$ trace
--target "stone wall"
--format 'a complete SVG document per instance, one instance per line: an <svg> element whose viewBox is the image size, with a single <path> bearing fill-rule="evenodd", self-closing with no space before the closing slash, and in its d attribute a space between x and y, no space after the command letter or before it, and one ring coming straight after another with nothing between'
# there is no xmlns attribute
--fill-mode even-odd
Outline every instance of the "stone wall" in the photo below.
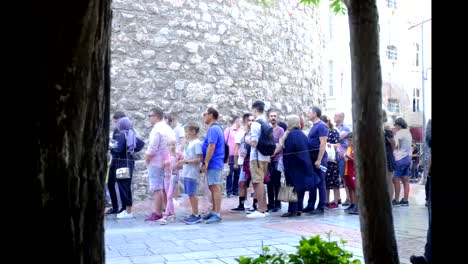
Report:
<svg viewBox="0 0 468 264"><path fill-rule="evenodd" d="M169 113L174 113L182 124L190 120L202 122L201 114L209 104L220 111L222 123L226 124L230 114L241 115L250 109L252 102L259 99L264 100L268 107L279 109L282 115L305 113L313 105L322 106L323 91L322 82L322 57L324 42L317 8L300 5L293 13L289 12L298 5L296 1L275 0L273 6L265 7L252 0L113 0L112 62L111 75L112 80L111 101L111 113L122 109L133 120L137 132L146 140L151 128L146 116L152 107L159 106ZM145 170L137 170L134 182L136 199L146 196ZM144 169L144 164L136 166Z"/></svg>

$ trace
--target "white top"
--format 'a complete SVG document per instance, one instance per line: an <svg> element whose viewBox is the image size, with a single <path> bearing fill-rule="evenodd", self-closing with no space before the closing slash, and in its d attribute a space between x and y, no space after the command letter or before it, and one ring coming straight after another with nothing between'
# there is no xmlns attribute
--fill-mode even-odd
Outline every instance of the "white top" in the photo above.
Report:
<svg viewBox="0 0 468 264"><path fill-rule="evenodd" d="M240 156L242 155L240 155L243 148L242 144L242 140L245 134L244 130L240 129L236 135L235 139L235 143L240 145L239 150L237 154L238 154L238 158L237 163L239 165L243 165L244 159L245 158Z"/></svg>
<svg viewBox="0 0 468 264"><path fill-rule="evenodd" d="M411 150L412 136L409 130L407 129L401 129L396 132L395 137L395 148L394 152L395 160L400 160L405 157L410 155L411 154Z"/></svg>
<svg viewBox="0 0 468 264"><path fill-rule="evenodd" d="M149 142L148 147L145 153L149 155L153 155L153 157L150 161L150 165L155 165L162 168L164 160L169 150L167 144L170 138L175 139L175 133L163 120L154 124L153 128L150 133L149 138Z"/></svg>
<svg viewBox="0 0 468 264"><path fill-rule="evenodd" d="M258 120L262 120L271 126L271 124L270 123L266 121L265 116L261 115L252 122L251 127L250 136L250 140L253 141L258 142L260 135L261 131L261 127L260 123L256 122ZM252 161L257 160L257 154L258 156L258 160L260 161L265 161L270 162L270 156L265 156L260 153L257 149L257 148L252 146L251 148L250 161Z"/></svg>
<svg viewBox="0 0 468 264"><path fill-rule="evenodd" d="M184 149L184 161L198 159L198 155L203 154L202 149L202 144L200 140L199 139L195 139L189 142L188 141ZM198 179L199 178L201 163L196 163L198 164L185 164L183 165L182 174L184 178Z"/></svg>

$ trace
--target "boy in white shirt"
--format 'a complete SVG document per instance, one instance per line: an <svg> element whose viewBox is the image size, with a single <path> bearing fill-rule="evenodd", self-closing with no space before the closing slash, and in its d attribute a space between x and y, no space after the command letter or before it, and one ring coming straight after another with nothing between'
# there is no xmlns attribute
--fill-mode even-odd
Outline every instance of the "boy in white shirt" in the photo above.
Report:
<svg viewBox="0 0 468 264"><path fill-rule="evenodd" d="M202 222L202 218L198 211L198 207L197 188L200 177L200 166L203 159L202 147L202 143L197 137L200 127L195 123L189 122L185 127L185 137L187 141L184 148L184 154L182 174L183 176L185 193L189 196L189 200L192 208L192 214L187 218L183 220L187 224L194 224Z"/></svg>

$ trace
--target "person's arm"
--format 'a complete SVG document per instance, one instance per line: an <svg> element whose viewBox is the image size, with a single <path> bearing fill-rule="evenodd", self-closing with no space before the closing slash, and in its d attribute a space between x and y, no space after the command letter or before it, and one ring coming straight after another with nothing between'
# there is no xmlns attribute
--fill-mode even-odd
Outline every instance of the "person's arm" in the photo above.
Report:
<svg viewBox="0 0 468 264"><path fill-rule="evenodd" d="M274 156L281 152L284 148L285 141L289 132L288 130L287 132L283 133L277 145L273 155Z"/></svg>
<svg viewBox="0 0 468 264"><path fill-rule="evenodd" d="M261 126L259 122L254 121L251 125L251 131L250 136L248 139L246 136L245 142L251 146L254 147L256 147L258 143L258 141L260 134Z"/></svg>
<svg viewBox="0 0 468 264"><path fill-rule="evenodd" d="M351 147L347 147L349 148L347 149L345 155L344 153L345 160L354 160L354 149L351 149ZM348 151L350 152L348 156Z"/></svg>
<svg viewBox="0 0 468 264"><path fill-rule="evenodd" d="M319 137L320 141L320 144L318 157L316 163L315 161L315 165L318 169L320 167L322 159L324 155L326 147L327 141L328 136L323 136L325 137Z"/></svg>
<svg viewBox="0 0 468 264"><path fill-rule="evenodd" d="M183 165L184 161L182 153L178 152L176 154L177 159L176 163L173 168L173 170L179 169L179 170L183 168Z"/></svg>
<svg viewBox="0 0 468 264"><path fill-rule="evenodd" d="M111 149L111 153L115 154L119 154L125 151L126 145L125 135L122 131L121 133L117 134L115 140L116 140L116 144L114 145L117 147Z"/></svg>
<svg viewBox="0 0 468 264"><path fill-rule="evenodd" d="M348 135L351 131L351 129L345 125L343 125L343 132L342 130L339 134L339 139L340 141L347 137Z"/></svg>
<svg viewBox="0 0 468 264"><path fill-rule="evenodd" d="M203 155L202 154L198 154L195 159L185 160L184 159L184 164L196 164L202 162L203 158Z"/></svg>
<svg viewBox="0 0 468 264"><path fill-rule="evenodd" d="M154 135L152 136L150 135L149 145L147 150L145 154L145 162L148 164L153 157L155 156L158 149L160 143L161 137L160 133L154 133Z"/></svg>
<svg viewBox="0 0 468 264"><path fill-rule="evenodd" d="M215 143L210 143L208 146L205 159L201 168L201 172L204 173L206 172L214 152L215 148Z"/></svg>
<svg viewBox="0 0 468 264"><path fill-rule="evenodd" d="M237 162L238 158L239 154L238 156L240 145L240 143L236 143L234 147L234 169L238 169L239 167L238 163Z"/></svg>
<svg viewBox="0 0 468 264"><path fill-rule="evenodd" d="M184 161L185 164L198 164L202 162L203 160L203 158L202 147L200 143L196 143L194 147L195 149L196 157L195 159L187 160Z"/></svg>
<svg viewBox="0 0 468 264"><path fill-rule="evenodd" d="M282 151L283 147L281 145L281 140L285 133L285 132L282 128L278 128L280 129L278 133L279 139L277 144L276 142L276 147L274 152L272 156L270 157L275 158L276 158L275 156L279 154Z"/></svg>

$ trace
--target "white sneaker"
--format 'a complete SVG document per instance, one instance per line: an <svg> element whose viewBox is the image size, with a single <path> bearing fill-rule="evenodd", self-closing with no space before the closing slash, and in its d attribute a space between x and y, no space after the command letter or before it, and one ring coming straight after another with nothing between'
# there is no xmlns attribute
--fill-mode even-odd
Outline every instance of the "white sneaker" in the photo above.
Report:
<svg viewBox="0 0 468 264"><path fill-rule="evenodd" d="M246 217L249 218L263 218L269 215L269 213L268 212L262 213L258 211L256 211L252 213L247 215Z"/></svg>
<svg viewBox="0 0 468 264"><path fill-rule="evenodd" d="M120 219L125 219L134 218L133 214L131 213L127 213L127 211L125 210L120 213L116 215L118 216L115 216Z"/></svg>

